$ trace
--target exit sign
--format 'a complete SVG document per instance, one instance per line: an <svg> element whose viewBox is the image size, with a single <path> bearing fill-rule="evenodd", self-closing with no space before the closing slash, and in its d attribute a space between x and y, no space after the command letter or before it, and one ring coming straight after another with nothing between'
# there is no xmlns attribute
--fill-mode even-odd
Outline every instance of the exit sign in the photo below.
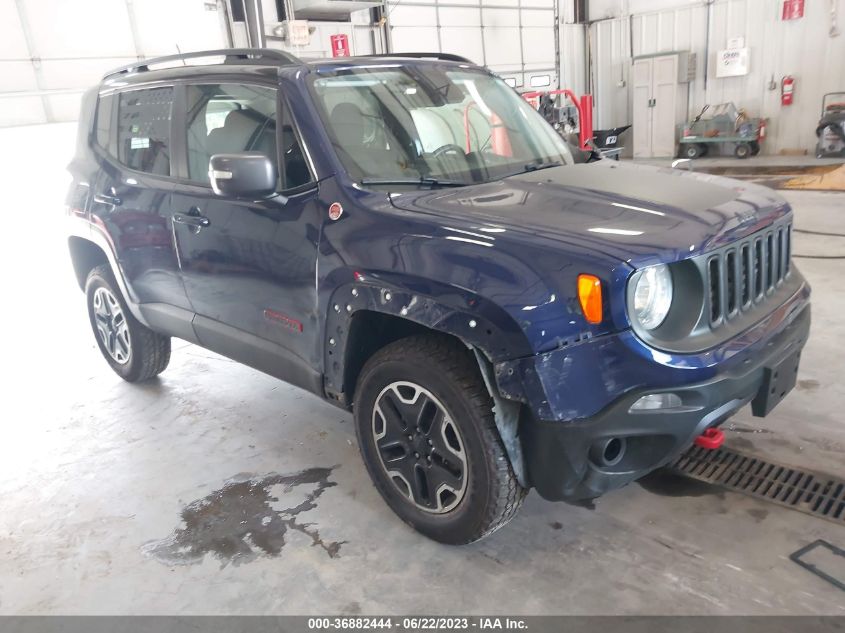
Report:
<svg viewBox="0 0 845 633"><path fill-rule="evenodd" d="M793 20L802 18L804 14L804 0L784 0L782 16L782 20Z"/></svg>

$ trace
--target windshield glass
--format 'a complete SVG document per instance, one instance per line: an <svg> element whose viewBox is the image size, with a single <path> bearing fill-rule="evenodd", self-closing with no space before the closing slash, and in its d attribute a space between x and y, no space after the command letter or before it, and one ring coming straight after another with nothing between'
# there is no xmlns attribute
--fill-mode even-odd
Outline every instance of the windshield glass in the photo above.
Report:
<svg viewBox="0 0 845 633"><path fill-rule="evenodd" d="M409 67L379 66L351 68L311 76L310 87L338 156L352 179L367 184L396 184L407 181L412 185L426 184L460 185L486 182L555 163L571 164L573 160L567 144L534 109L501 79L477 70L414 65Z"/></svg>

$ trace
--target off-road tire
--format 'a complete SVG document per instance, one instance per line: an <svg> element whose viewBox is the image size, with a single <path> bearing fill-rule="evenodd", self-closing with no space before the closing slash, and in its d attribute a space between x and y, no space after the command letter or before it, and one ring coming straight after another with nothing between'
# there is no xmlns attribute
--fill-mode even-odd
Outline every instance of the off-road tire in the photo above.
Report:
<svg viewBox="0 0 845 633"><path fill-rule="evenodd" d="M156 333L139 322L130 312L109 265L102 265L94 268L88 273L85 289L89 318L96 342L103 356L111 367L120 377L129 382L139 382L151 379L161 373L169 363L171 351L171 338ZM120 363L110 356L99 334L95 320L94 295L98 288L106 288L119 303L129 331L130 352L128 360L124 363Z"/></svg>
<svg viewBox="0 0 845 633"><path fill-rule="evenodd" d="M493 402L480 374L476 360L464 347L447 337L435 335L416 335L389 344L371 357L361 371L355 391L354 411L357 439L364 462L375 486L392 510L413 528L436 541L448 544L465 544L484 538L510 521L517 513L527 492L517 481L494 421ZM421 509L399 490L387 473L376 445L373 417L376 400L385 388L397 381L410 381L430 392L441 402L462 436L467 460L465 493L454 508L439 515Z"/></svg>

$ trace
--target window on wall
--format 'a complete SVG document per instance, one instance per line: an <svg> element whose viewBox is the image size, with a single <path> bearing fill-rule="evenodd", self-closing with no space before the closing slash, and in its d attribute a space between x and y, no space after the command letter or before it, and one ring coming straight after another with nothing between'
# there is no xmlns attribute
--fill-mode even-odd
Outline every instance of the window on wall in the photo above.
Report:
<svg viewBox="0 0 845 633"><path fill-rule="evenodd" d="M232 21L237 22L246 22L245 13L244 0L230 0L231 13Z"/></svg>
<svg viewBox="0 0 845 633"><path fill-rule="evenodd" d="M118 160L125 165L136 170L159 175L170 175L170 130L173 99L173 87L160 87L156 88L128 91L120 94L118 114Z"/></svg>
<svg viewBox="0 0 845 633"><path fill-rule="evenodd" d="M186 120L186 144L188 156L189 177L195 181L207 183L209 159L216 154L247 152L260 152L278 165L278 143L281 138L283 163L280 172L280 187L285 190L308 184L312 179L296 135L290 124L284 125L279 135L277 120L277 91L268 87L232 84L187 85Z"/></svg>

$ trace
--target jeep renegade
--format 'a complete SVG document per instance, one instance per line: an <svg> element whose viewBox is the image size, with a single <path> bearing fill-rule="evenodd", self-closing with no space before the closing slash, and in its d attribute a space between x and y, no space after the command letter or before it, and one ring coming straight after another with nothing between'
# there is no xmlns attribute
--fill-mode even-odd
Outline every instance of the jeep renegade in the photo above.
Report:
<svg viewBox="0 0 845 633"><path fill-rule="evenodd" d="M86 294L91 326L104 359L129 382L149 380L166 369L174 336L266 372L353 412L361 454L374 484L395 513L425 535L445 543L468 543L491 533L513 517L530 487L548 500L591 500L666 464L749 402L754 415L764 416L792 389L810 326L809 286L791 261L792 211L785 201L770 189L715 176L601 160L584 161L525 100L498 77L460 57L440 54L409 54L305 62L280 51L232 49L145 60L110 73L84 97L67 207L69 245L76 277Z"/></svg>

